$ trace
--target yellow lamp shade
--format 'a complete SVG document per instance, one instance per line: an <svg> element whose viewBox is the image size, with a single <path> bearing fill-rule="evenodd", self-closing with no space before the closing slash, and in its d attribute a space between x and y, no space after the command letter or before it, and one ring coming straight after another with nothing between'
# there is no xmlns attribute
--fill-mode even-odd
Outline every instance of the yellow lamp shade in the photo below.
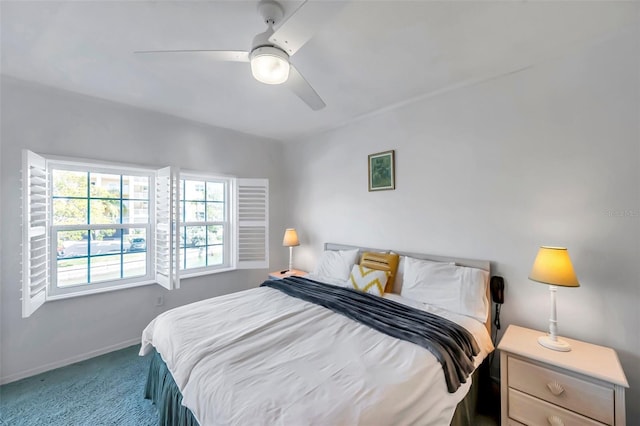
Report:
<svg viewBox="0 0 640 426"><path fill-rule="evenodd" d="M298 246L300 245L296 230L293 228L288 228L285 232L283 240L283 246L291 247L294 246Z"/></svg>
<svg viewBox="0 0 640 426"><path fill-rule="evenodd" d="M569 256L567 249L562 247L552 247L542 246L539 250L528 278L541 283L559 286L574 287L579 287L579 283Z"/></svg>

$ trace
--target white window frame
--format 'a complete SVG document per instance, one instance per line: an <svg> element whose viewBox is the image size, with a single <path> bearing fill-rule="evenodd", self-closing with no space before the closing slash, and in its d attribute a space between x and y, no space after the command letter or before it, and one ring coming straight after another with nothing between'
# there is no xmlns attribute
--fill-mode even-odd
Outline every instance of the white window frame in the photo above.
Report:
<svg viewBox="0 0 640 426"><path fill-rule="evenodd" d="M151 241L152 224L155 219L155 193L153 189L155 185L155 171L127 166L98 164L87 161L55 160L47 160L47 173L50 177L54 170L60 170L135 176L143 176L149 178L148 195L148 218L147 223L114 224L53 225L53 179L49 179L49 218L51 218L49 226L50 256L52 260L50 271L50 282L47 293L47 300L61 299L83 295L99 293L112 290L139 286L154 283L153 263L154 255L154 244L147 244L145 275L135 277L80 284L63 287L57 286L57 275L58 269L55 264L57 260L57 234L61 231L77 230L86 231L105 229L122 229L145 228L147 243Z"/></svg>
<svg viewBox="0 0 640 426"><path fill-rule="evenodd" d="M229 271L236 269L233 256L234 238L235 233L233 226L232 216L233 197L231 196L234 185L235 178L221 175L206 174L194 172L181 172L179 179L180 187L183 188L183 181L187 180L194 181L202 181L206 184L208 182L225 183L224 206L224 214L225 220L221 221L186 221L185 214L183 210L185 203L184 194L180 194L180 204L179 215L180 219L185 221L180 223L179 235L182 235L182 229L187 226L204 226L206 231L206 226L222 226L224 238L223 247L223 264L192 268L186 268L182 269L184 262L180 261L179 272L180 278L187 278ZM187 251L178 244L181 256Z"/></svg>
<svg viewBox="0 0 640 426"><path fill-rule="evenodd" d="M268 179L248 179L192 172L181 174L177 167L153 168L86 159L51 156L44 157L25 149L22 154L22 221L23 229L22 252L22 317L29 317L47 301L81 296L152 284L158 284L170 290L180 288L180 276L184 278L239 269L263 269L269 266L268 197ZM113 224L53 225L52 168L124 175L140 175L149 177L149 217L147 223ZM106 229L146 228L147 260L147 274L143 276L52 289L56 282L57 242L57 233L66 230L89 230ZM185 179L219 181L227 181L225 199L226 221L225 234L225 264L204 268L180 270L180 231L182 227L179 214L181 205L180 182ZM190 222L198 225L219 224L214 221Z"/></svg>

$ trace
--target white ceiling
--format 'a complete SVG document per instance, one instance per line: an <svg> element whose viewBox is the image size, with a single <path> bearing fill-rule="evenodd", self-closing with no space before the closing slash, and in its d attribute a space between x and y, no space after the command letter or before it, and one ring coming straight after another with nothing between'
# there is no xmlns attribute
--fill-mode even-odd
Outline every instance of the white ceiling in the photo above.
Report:
<svg viewBox="0 0 640 426"><path fill-rule="evenodd" d="M30 2L1 2L1 74L170 114L255 135L284 140L294 140L346 124L358 118L447 89L501 75L554 58L593 42L626 25L638 25L638 2L506 1L352 1L347 3L291 60L325 101L328 107L315 113L283 86L268 86L253 80L247 63L225 63L210 61L206 56L170 55L133 55L135 50L178 49L220 49L249 50L253 36L265 29L256 9L257 1L120 1ZM287 16L302 2L283 2Z"/></svg>

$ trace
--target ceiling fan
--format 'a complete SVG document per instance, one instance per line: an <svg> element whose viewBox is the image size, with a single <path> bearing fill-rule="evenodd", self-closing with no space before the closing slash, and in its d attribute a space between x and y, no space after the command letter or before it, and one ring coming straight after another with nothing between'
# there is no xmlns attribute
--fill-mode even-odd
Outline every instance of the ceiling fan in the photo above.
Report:
<svg viewBox="0 0 640 426"><path fill-rule="evenodd" d="M249 62L254 79L266 84L283 84L291 90L313 110L320 110L327 105L290 61L290 57L294 55L314 34L321 26L325 22L341 9L345 1L321 1L307 0L302 3L296 11L280 24L284 14L284 8L274 0L261 0L258 4L258 11L268 27L266 31L254 36L250 51L208 50L171 50L135 51L136 54L174 53L179 54L205 54L216 60L230 62Z"/></svg>

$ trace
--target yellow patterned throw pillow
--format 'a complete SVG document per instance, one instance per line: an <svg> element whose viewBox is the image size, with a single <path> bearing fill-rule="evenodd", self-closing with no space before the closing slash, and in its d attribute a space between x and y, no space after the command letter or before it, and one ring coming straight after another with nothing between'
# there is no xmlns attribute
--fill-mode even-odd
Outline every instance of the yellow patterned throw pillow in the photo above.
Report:
<svg viewBox="0 0 640 426"><path fill-rule="evenodd" d="M382 297L388 279L389 273L388 271L382 271L361 266L356 264L353 267L349 278L345 284L346 287L353 288L360 291L377 295Z"/></svg>

